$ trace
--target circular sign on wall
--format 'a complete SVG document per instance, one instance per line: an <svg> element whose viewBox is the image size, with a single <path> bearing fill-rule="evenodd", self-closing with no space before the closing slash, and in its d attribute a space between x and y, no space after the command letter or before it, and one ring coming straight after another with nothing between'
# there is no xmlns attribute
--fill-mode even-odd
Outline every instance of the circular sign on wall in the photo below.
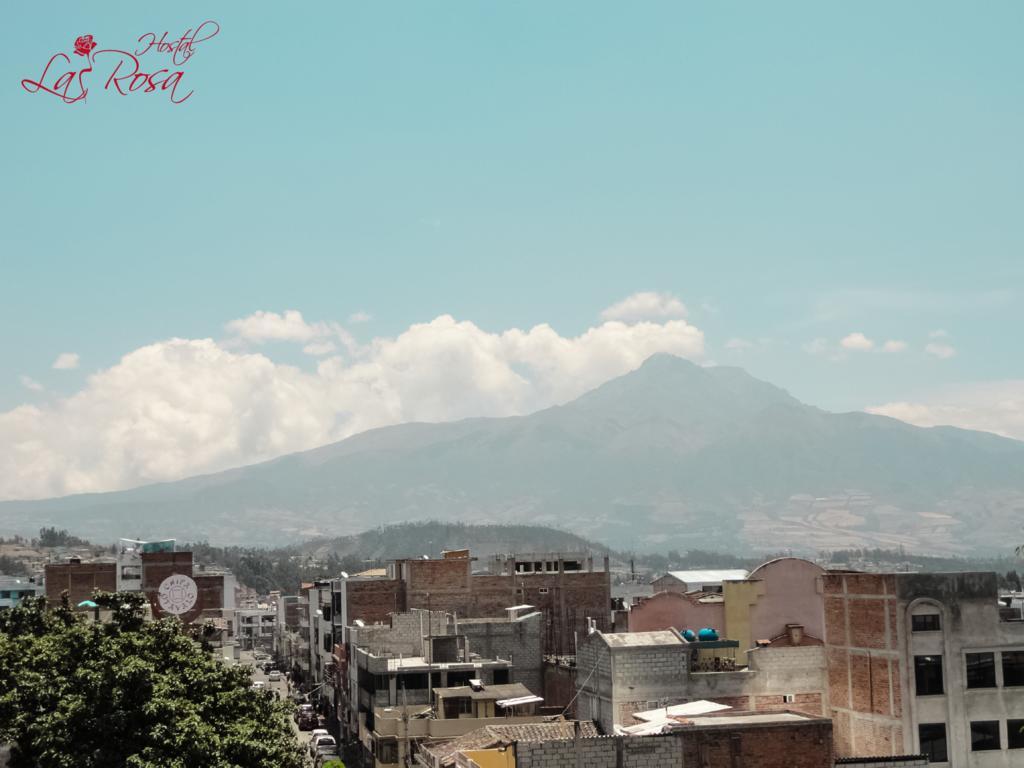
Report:
<svg viewBox="0 0 1024 768"><path fill-rule="evenodd" d="M175 574L166 578L161 584L158 591L158 599L161 609L167 613L175 615L181 615L186 613L194 607L198 597L198 588L193 579L188 576L180 574Z"/></svg>

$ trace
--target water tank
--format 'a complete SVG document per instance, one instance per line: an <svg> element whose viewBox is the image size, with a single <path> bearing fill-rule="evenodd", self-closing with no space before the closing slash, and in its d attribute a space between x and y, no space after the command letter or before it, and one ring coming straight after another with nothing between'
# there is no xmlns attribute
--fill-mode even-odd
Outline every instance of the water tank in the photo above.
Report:
<svg viewBox="0 0 1024 768"><path fill-rule="evenodd" d="M699 630L698 635L698 639L701 641L716 641L720 638L716 630L706 627Z"/></svg>
<svg viewBox="0 0 1024 768"><path fill-rule="evenodd" d="M684 639L689 642L697 641L697 636L692 629L687 629L682 630L681 634Z"/></svg>

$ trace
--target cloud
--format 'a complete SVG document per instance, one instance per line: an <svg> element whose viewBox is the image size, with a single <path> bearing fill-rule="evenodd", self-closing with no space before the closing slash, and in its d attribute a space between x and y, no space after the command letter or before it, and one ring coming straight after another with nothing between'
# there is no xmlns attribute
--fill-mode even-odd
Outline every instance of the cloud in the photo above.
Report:
<svg viewBox="0 0 1024 768"><path fill-rule="evenodd" d="M950 425L968 429L982 430L1018 439L1024 440L1024 380L1009 380L964 386L945 391L919 402L898 401L865 408L867 412L889 416L920 426Z"/></svg>
<svg viewBox="0 0 1024 768"><path fill-rule="evenodd" d="M308 324L303 318L301 311L289 310L281 314L273 312L258 311L247 317L230 321L226 326L228 331L241 339L256 343L262 343L268 340L305 342L317 338L321 338L332 334L332 329L325 323Z"/></svg>
<svg viewBox="0 0 1024 768"><path fill-rule="evenodd" d="M78 368L80 360L79 354L66 352L60 354L55 360L52 365L52 369L63 370L69 370Z"/></svg>
<svg viewBox="0 0 1024 768"><path fill-rule="evenodd" d="M336 351L337 347L334 343L329 341L318 341L309 343L303 347L303 353L314 356L322 356L330 354Z"/></svg>
<svg viewBox="0 0 1024 768"><path fill-rule="evenodd" d="M905 351L908 346L906 342L901 340L887 340L882 347L883 351L887 353L900 353Z"/></svg>
<svg viewBox="0 0 1024 768"><path fill-rule="evenodd" d="M860 332L852 332L840 341L840 345L845 349L862 351L871 350L874 346L874 342L870 339Z"/></svg>
<svg viewBox="0 0 1024 768"><path fill-rule="evenodd" d="M357 311L349 316L349 322L353 324L360 324L368 322L372 319L372 316L368 313L364 311Z"/></svg>
<svg viewBox="0 0 1024 768"><path fill-rule="evenodd" d="M657 320L669 318L683 318L688 314L684 305L679 299L668 293L648 292L637 292L607 308L601 314L601 318L605 320L616 320L626 322L633 322L643 320Z"/></svg>
<svg viewBox="0 0 1024 768"><path fill-rule="evenodd" d="M666 352L698 360L704 356L703 332L680 318L659 323L607 321L573 337L563 336L547 325L491 332L444 314L431 321L413 325L397 336L377 338L340 356L326 357L312 371L276 362L269 355L209 339L169 339L131 351L115 365L90 376L81 391L43 406L23 405L0 415L0 498L27 498L117 489L226 469L329 443L370 428L410 421L443 421L472 416L501 416L526 413L571 399L605 381L639 366L651 353ZM228 326L250 339L310 337L300 313L257 313Z"/></svg>
<svg viewBox="0 0 1024 768"><path fill-rule="evenodd" d="M25 388L36 392L43 391L44 387L38 382L26 375L22 375L20 378L20 382Z"/></svg>
<svg viewBox="0 0 1024 768"><path fill-rule="evenodd" d="M725 348L732 350L741 350L750 348L753 346L753 342L739 338L731 338L725 344Z"/></svg>
<svg viewBox="0 0 1024 768"><path fill-rule="evenodd" d="M937 339L940 338L947 338L949 335L947 331L940 329L929 332L929 338Z"/></svg>
<svg viewBox="0 0 1024 768"><path fill-rule="evenodd" d="M953 357L956 353L955 348L949 344L936 342L930 342L925 347L926 353L939 359L948 359Z"/></svg>

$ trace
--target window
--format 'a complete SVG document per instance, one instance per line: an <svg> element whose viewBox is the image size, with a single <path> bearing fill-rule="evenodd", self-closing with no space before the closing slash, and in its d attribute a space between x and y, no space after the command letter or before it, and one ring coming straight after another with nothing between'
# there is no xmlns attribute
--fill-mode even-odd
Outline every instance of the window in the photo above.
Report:
<svg viewBox="0 0 1024 768"><path fill-rule="evenodd" d="M948 761L946 737L946 727L944 723L919 724L920 752L928 758L930 762L944 762Z"/></svg>
<svg viewBox="0 0 1024 768"><path fill-rule="evenodd" d="M11 595L10 591L0 591L0 599L8 599L12 596Z"/></svg>
<svg viewBox="0 0 1024 768"><path fill-rule="evenodd" d="M1010 749L1017 749L1024 748L1024 719L1011 719L1007 721L1007 730L1008 742L1007 747Z"/></svg>
<svg viewBox="0 0 1024 768"><path fill-rule="evenodd" d="M386 739L388 740L381 739L376 742L376 757L379 762L390 764L399 762L398 745L396 740Z"/></svg>
<svg viewBox="0 0 1024 768"><path fill-rule="evenodd" d="M493 685L508 684L509 682L509 669L495 669L493 672Z"/></svg>
<svg viewBox="0 0 1024 768"><path fill-rule="evenodd" d="M939 614L929 614L925 615L914 615L911 619L913 632L936 631L941 630L941 623Z"/></svg>
<svg viewBox="0 0 1024 768"><path fill-rule="evenodd" d="M929 695L942 695L943 688L942 655L937 655L931 656L914 656L916 689L916 694L920 696Z"/></svg>
<svg viewBox="0 0 1024 768"><path fill-rule="evenodd" d="M1003 680L1003 686L1024 686L1024 651L1003 651L1002 656Z"/></svg>
<svg viewBox="0 0 1024 768"><path fill-rule="evenodd" d="M972 721L970 724L971 738L971 751L977 751L997 750L1001 749L999 730L999 721Z"/></svg>
<svg viewBox="0 0 1024 768"><path fill-rule="evenodd" d="M996 688L995 665L994 653L966 653L966 679L968 688Z"/></svg>

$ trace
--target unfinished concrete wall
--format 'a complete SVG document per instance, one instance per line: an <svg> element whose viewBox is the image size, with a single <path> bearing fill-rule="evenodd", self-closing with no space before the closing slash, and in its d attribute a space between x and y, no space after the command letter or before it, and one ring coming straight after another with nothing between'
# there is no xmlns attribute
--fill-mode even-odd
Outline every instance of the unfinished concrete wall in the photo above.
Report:
<svg viewBox="0 0 1024 768"><path fill-rule="evenodd" d="M543 696L543 677L542 666L543 656L540 613L534 613L515 620L463 620L458 623L458 632L466 636L470 652L486 658L498 658L513 661L512 682L521 682L536 695Z"/></svg>

